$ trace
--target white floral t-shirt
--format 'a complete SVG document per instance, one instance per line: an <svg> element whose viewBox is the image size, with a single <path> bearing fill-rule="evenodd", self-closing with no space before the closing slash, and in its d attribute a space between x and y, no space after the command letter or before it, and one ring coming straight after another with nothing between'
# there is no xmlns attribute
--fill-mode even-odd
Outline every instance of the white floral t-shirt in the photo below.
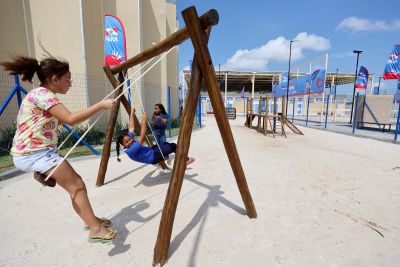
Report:
<svg viewBox="0 0 400 267"><path fill-rule="evenodd" d="M17 117L17 126L16 133L13 140L13 145L11 150L11 154L16 156L27 155L40 150L48 148L56 148L58 140L58 120L49 113L48 110L59 102L54 93L48 89L43 87L32 89L23 100Z"/></svg>

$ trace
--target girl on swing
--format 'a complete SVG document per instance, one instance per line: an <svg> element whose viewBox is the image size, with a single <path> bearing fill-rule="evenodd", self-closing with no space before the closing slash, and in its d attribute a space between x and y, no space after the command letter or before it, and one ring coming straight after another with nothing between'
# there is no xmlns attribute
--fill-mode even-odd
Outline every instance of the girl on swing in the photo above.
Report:
<svg viewBox="0 0 400 267"><path fill-rule="evenodd" d="M170 153L175 153L176 149L176 144L167 142L159 143L159 147L155 145L151 147L142 146L146 135L147 129L147 115L143 114L142 118L140 135L135 142L134 137L134 118L135 110L132 106L131 110L130 119L128 127L128 133L120 135L117 139L116 143L117 159L119 162L121 161L119 157L120 153L120 144L125 148L125 151L132 160L142 163L149 164L157 164L163 160L164 160L163 156L167 158ZM188 166L196 160L190 156L187 161ZM160 151L161 148L162 154Z"/></svg>
<svg viewBox="0 0 400 267"><path fill-rule="evenodd" d="M55 94L66 94L71 86L72 81L68 63L49 56L39 62L33 58L18 56L13 61L0 63L11 75L22 74L22 80L31 82L36 72L40 82L40 86L30 91L23 100L17 116L17 127L12 146L11 153L15 167L26 172L35 172L35 178L44 185L51 186L59 185L69 193L74 210L85 223L85 229L89 231L88 241L93 243L97 242L104 243L112 241L118 234L107 228L111 226L111 220L96 218L89 201L85 184L69 163L60 156L57 149L58 137L58 126L64 123L72 125L85 121L100 110L109 109L114 105L115 100L110 99L99 102L82 111L70 112L58 99ZM47 176L62 160L60 165L46 182L44 180Z"/></svg>

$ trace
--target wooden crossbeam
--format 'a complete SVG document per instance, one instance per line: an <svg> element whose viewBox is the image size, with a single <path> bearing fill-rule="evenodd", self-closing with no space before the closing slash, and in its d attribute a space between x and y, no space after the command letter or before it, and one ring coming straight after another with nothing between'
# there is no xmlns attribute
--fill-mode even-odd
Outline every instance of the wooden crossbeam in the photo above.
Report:
<svg viewBox="0 0 400 267"><path fill-rule="evenodd" d="M150 48L125 61L111 69L111 74L116 74L122 71L132 67L154 57L155 57L175 46L180 44L189 38L189 35L186 28L182 28L171 35L165 39L159 42ZM211 9L200 17L200 24L202 29L206 29L210 26L218 24L219 17L217 10Z"/></svg>

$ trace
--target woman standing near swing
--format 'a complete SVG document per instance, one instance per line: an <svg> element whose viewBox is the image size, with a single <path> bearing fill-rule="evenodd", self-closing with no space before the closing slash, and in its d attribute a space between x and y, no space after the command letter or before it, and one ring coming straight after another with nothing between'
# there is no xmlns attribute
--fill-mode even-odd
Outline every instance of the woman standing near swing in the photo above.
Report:
<svg viewBox="0 0 400 267"><path fill-rule="evenodd" d="M68 63L51 57L45 58L39 62L33 58L20 56L9 62L1 62L2 66L13 75L17 74L22 75L22 80L32 82L35 72L40 80L40 87L31 90L23 100L17 118L17 129L13 141L11 153L15 167L26 172L36 172L38 180L45 184L44 178L61 162L46 184L52 186L56 183L65 189L69 194L75 211L85 223L85 229L89 230L89 236L88 241L93 243L98 242L104 243L112 241L118 233L106 228L111 226L111 221L96 217L89 201L85 184L69 163L60 156L57 149L58 137L58 126L63 123L73 125L84 121L102 109L110 109L114 104L116 100L108 99L95 104L86 109L72 113L58 100L55 94L66 94L71 86L71 76Z"/></svg>
<svg viewBox="0 0 400 267"><path fill-rule="evenodd" d="M168 124L169 116L166 111L164 106L160 103L159 103L154 106L154 112L152 118L152 126L154 130L154 135L156 139L159 144L163 144L166 140L165 130Z"/></svg>

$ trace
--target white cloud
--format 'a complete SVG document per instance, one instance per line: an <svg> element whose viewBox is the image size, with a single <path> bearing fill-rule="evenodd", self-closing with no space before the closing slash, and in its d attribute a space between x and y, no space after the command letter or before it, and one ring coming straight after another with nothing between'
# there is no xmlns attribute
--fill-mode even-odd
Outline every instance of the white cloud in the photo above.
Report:
<svg viewBox="0 0 400 267"><path fill-rule="evenodd" d="M228 59L226 63L221 66L221 69L228 70L258 71L265 70L270 61L284 62L288 61L290 40L289 40L284 37L280 36L275 39L270 40L262 46L251 49L239 49ZM331 47L329 39L313 34L309 34L306 32L300 32L294 39L298 41L292 44L292 54L291 56L292 60L297 60L303 58L303 51L307 49L315 51L322 51L327 50Z"/></svg>
<svg viewBox="0 0 400 267"><path fill-rule="evenodd" d="M384 32L400 30L400 18L392 21L378 20L372 20L355 17L347 17L340 22L336 28L338 30L348 31L352 33L373 31L374 32Z"/></svg>

